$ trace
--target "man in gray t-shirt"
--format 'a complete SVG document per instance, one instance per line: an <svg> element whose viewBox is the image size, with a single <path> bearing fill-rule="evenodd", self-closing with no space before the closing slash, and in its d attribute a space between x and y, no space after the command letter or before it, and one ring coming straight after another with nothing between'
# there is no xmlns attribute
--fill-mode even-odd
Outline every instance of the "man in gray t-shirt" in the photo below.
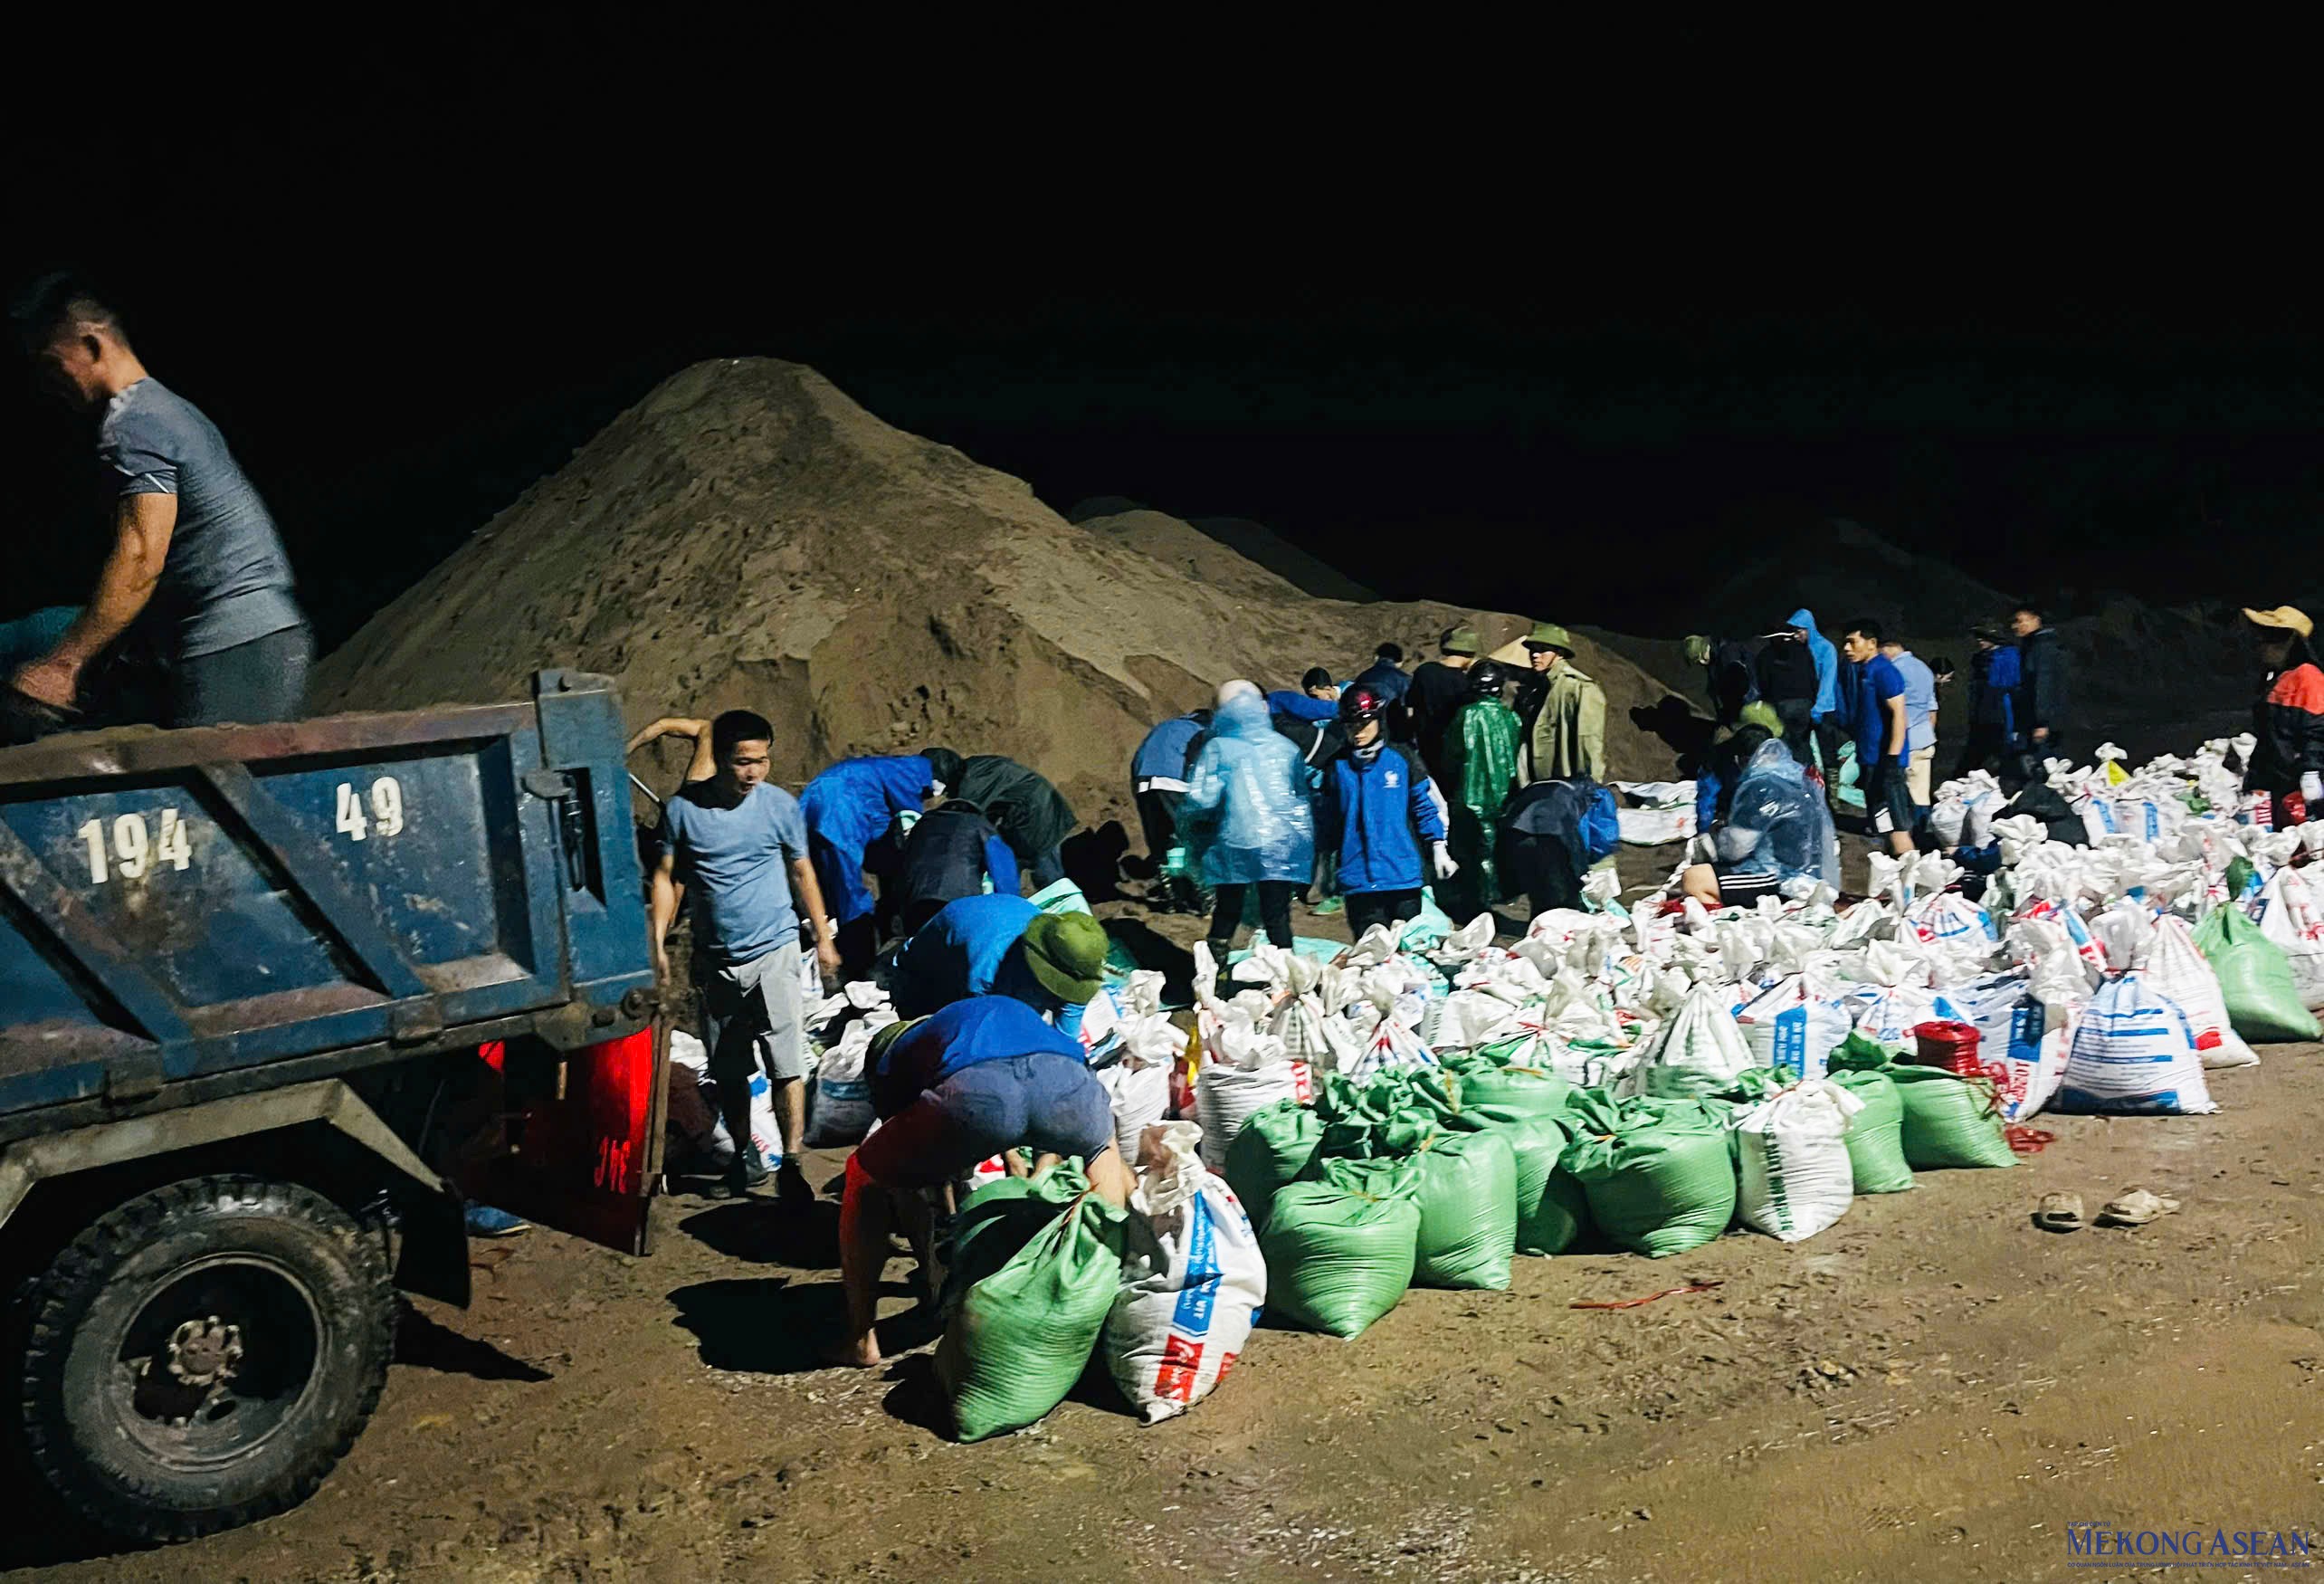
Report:
<svg viewBox="0 0 2324 1584"><path fill-rule="evenodd" d="M698 748L689 779L664 806L660 856L652 876L651 937L658 977L669 980L666 939L682 897L691 902L693 961L711 1071L738 1155L727 1188L744 1194L768 1176L750 1127L749 1085L762 1073L768 1083L782 1158L777 1191L794 1204L814 1198L797 1159L806 1121L799 916L804 910L814 926L822 972L835 974L840 959L809 854L804 817L793 795L767 782L773 727L763 716L732 710L710 722L658 721L658 728L690 728Z"/></svg>
<svg viewBox="0 0 2324 1584"><path fill-rule="evenodd" d="M288 560L268 510L214 425L196 408L148 375L109 308L67 279L41 282L17 308L17 325L43 370L61 395L82 409L101 412L98 450L115 493L114 542L89 603L52 650L14 672L17 691L60 710L75 707L88 663L135 628L169 668L169 726L296 719L302 706L312 638L295 599Z"/></svg>

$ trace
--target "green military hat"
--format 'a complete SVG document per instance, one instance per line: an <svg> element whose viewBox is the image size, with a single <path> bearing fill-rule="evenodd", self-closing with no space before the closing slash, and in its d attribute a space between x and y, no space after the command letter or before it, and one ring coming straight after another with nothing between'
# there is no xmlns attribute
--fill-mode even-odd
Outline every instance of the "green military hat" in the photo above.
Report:
<svg viewBox="0 0 2324 1584"><path fill-rule="evenodd" d="M1024 959L1036 981L1069 1006L1088 1004L1101 989L1110 941L1100 921L1085 911L1056 915L1043 914L1027 925L1024 938Z"/></svg>
<svg viewBox="0 0 2324 1584"><path fill-rule="evenodd" d="M1481 650L1481 636L1472 626L1457 626L1447 629L1443 635L1440 646L1443 653L1454 655L1476 656Z"/></svg>
<svg viewBox="0 0 2324 1584"><path fill-rule="evenodd" d="M1568 630L1557 624L1548 622L1537 622L1525 642L1529 647L1544 647L1555 649L1570 659L1575 654L1574 641Z"/></svg>

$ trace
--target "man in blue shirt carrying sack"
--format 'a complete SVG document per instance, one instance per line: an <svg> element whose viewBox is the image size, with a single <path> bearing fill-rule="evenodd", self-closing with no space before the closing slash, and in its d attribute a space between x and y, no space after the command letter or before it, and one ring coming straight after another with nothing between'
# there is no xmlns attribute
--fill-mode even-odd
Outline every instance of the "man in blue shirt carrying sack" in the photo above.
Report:
<svg viewBox="0 0 2324 1584"><path fill-rule="evenodd" d="M17 304L14 318L23 340L52 389L77 408L101 414L97 447L114 492L112 542L88 602L47 653L17 667L9 679L18 692L54 711L86 708L82 685L92 663L134 633L136 647L167 668L168 687L162 723L170 726L274 722L299 717L314 647L306 619L293 597L290 565L267 508L206 415L147 373L113 311L82 284L60 275L38 282Z"/></svg>
<svg viewBox="0 0 2324 1584"><path fill-rule="evenodd" d="M1915 812L1908 779L1910 740L1906 683L1900 673L1881 652L1882 634L1878 623L1861 618L1849 627L1843 651L1850 670L1843 690L1857 759L1859 787L1862 789L1872 832L1886 837L1892 853L1901 855L1912 852Z"/></svg>
<svg viewBox="0 0 2324 1584"><path fill-rule="evenodd" d="M738 1158L727 1185L730 1192L746 1193L768 1178L749 1127L749 1083L755 1071L767 1075L783 1155L779 1192L786 1202L804 1203L814 1197L796 1160L804 1133L805 1056L797 902L813 922L820 967L826 978L838 972L839 953L812 864L805 822L796 799L769 781L772 724L753 711L729 710L709 723L710 776L687 781L665 806L651 900L652 942L658 976L666 983L671 974L665 940L683 894L692 898L694 976L701 995L705 1045Z"/></svg>

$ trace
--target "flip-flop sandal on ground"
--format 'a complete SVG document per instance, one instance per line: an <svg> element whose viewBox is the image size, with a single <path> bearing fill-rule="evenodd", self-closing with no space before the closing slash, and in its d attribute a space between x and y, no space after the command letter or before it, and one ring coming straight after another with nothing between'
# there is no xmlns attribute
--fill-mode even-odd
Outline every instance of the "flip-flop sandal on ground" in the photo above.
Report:
<svg viewBox="0 0 2324 1584"><path fill-rule="evenodd" d="M2133 1227L2144 1226L2162 1216L2176 1211L2180 1207L2177 1199L2153 1194L2144 1189L2134 1189L2109 1202L2098 1217L2098 1225Z"/></svg>
<svg viewBox="0 0 2324 1584"><path fill-rule="evenodd" d="M2033 1217L2037 1227L2050 1232L2067 1233L2081 1229L2085 1225L2082 1202L2078 1195L2071 1193L2051 1193L2043 1196Z"/></svg>

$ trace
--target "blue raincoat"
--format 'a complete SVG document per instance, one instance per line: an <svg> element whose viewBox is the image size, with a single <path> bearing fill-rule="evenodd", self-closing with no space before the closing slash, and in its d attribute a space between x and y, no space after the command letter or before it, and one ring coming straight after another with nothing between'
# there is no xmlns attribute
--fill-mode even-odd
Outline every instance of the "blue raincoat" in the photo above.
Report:
<svg viewBox="0 0 2324 1584"><path fill-rule="evenodd" d="M887 833L899 812L919 812L935 777L925 755L859 757L835 762L809 781L798 798L809 835L810 855L825 904L838 926L872 914L876 905L864 879L864 854L869 844Z"/></svg>
<svg viewBox="0 0 2324 1584"><path fill-rule="evenodd" d="M1245 694L1221 706L1190 776L1190 787L1177 812L1178 825L1197 858L1201 878L1211 887L1272 881L1305 884L1313 877L1314 825L1304 767L1296 746L1274 730L1263 699Z"/></svg>
<svg viewBox="0 0 2324 1584"><path fill-rule="evenodd" d="M1839 705L1837 686L1838 659L1835 646L1820 632L1811 610L1802 606L1787 618L1787 625L1805 629L1817 673L1818 691L1811 714L1811 719L1818 720L1837 711Z"/></svg>
<svg viewBox="0 0 2324 1584"><path fill-rule="evenodd" d="M1780 739L1760 745L1742 771L1724 821L1710 834L1716 870L1722 875L1758 877L1772 874L1780 882L1805 876L1836 885L1839 873L1835 834L1824 798L1806 784L1805 771Z"/></svg>

